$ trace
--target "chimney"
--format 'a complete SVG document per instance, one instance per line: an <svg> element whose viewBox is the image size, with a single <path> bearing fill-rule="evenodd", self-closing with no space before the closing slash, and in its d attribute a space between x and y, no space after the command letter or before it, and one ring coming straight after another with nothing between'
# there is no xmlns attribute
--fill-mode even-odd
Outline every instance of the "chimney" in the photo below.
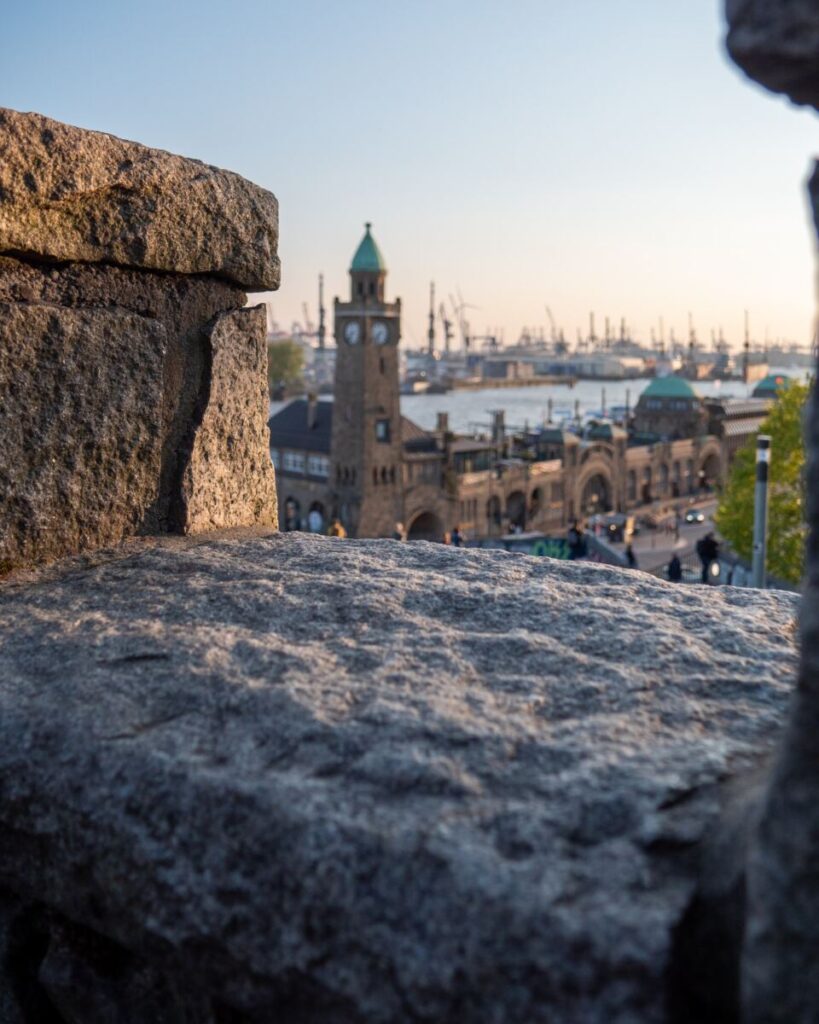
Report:
<svg viewBox="0 0 819 1024"><path fill-rule="evenodd" d="M437 414L437 424L436 428L437 432L446 435L449 431L449 423L448 412L439 412Z"/></svg>
<svg viewBox="0 0 819 1024"><path fill-rule="evenodd" d="M312 430L316 426L317 418L317 396L315 392L308 392L307 397L307 429Z"/></svg>

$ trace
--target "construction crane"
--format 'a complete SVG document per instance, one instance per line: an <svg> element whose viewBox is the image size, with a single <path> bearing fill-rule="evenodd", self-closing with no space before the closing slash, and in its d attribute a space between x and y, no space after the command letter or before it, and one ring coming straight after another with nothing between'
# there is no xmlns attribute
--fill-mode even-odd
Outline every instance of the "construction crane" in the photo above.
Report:
<svg viewBox="0 0 819 1024"><path fill-rule="evenodd" d="M457 290L459 300L458 304L450 292L449 297L455 321L460 329L463 347L468 352L470 345L469 325L464 316L464 310L469 309L479 309L479 307L465 302L459 288Z"/></svg>
<svg viewBox="0 0 819 1024"><path fill-rule="evenodd" d="M555 320L550 307L546 304L545 309L550 325L550 340L554 346L558 340L558 331Z"/></svg>
<svg viewBox="0 0 819 1024"><path fill-rule="evenodd" d="M447 317L444 302L439 305L439 314L442 324L444 335L444 349L447 356L450 352L450 343L453 337L452 323Z"/></svg>
<svg viewBox="0 0 819 1024"><path fill-rule="evenodd" d="M435 347L435 287L434 282L430 282L429 324L428 331L428 352L430 356L434 355Z"/></svg>
<svg viewBox="0 0 819 1024"><path fill-rule="evenodd" d="M319 274L319 291L318 295L319 307L319 323L317 335L318 339L318 346L322 351L325 347L326 330L325 321L325 311L323 293L323 284L324 286L323 274Z"/></svg>

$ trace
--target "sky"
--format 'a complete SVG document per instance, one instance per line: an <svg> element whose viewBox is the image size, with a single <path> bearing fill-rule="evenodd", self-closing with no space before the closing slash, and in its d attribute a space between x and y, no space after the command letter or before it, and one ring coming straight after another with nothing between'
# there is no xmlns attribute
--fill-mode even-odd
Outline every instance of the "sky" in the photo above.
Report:
<svg viewBox="0 0 819 1024"><path fill-rule="evenodd" d="M231 169L275 192L280 204L282 284L271 303L281 327L316 314L318 273L324 273L326 298L349 295L348 266L368 220L389 268L388 295L402 297L404 344L424 343L430 280L441 298L462 293L474 335L501 328L508 344L525 328L548 330L546 305L571 339L594 310L599 334L607 315L616 324L625 316L635 336L646 342L662 316L666 330L686 337L689 312L701 341L721 325L730 344L741 344L745 308L756 340L810 341L814 315L814 251L803 184L817 147L816 117L748 83L724 56L721 4L713 0L380 0L196 0L143 0L127 3L51 0L4 0L0 41L0 104L104 131Z"/></svg>

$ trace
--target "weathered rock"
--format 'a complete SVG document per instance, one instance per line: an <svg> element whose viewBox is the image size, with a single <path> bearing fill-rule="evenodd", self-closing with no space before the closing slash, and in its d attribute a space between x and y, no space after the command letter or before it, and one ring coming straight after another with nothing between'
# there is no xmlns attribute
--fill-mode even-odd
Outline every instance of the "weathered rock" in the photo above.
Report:
<svg viewBox="0 0 819 1024"><path fill-rule="evenodd" d="M35 113L22 113L0 108L0 253L52 260L113 263L127 267L192 274L214 274L252 291L279 287L278 234L278 206L275 196L233 173L119 138L66 125Z"/></svg>
<svg viewBox="0 0 819 1024"><path fill-rule="evenodd" d="M806 512L810 530L806 553L806 585L801 614L801 655L796 691L758 816L759 824L750 839L746 868L746 909L741 971L743 1024L812 1024L819 1019L819 976L816 971L816 951L819 946L819 676L819 398L815 381L806 419L807 491ZM795 102L811 104L819 109L819 7L810 0L726 0L729 54L745 71L767 88L788 94ZM819 170L815 169L809 186L817 229L819 225Z"/></svg>
<svg viewBox="0 0 819 1024"><path fill-rule="evenodd" d="M719 818L725 780L738 780L771 751L796 664L792 626L799 599L791 594L669 585L636 573L493 553L380 541L349 542L292 535L132 541L120 550L9 579L0 588L0 873L0 883L126 949L153 991L173 991L185 1006L198 1007L207 993L214 1020L315 1023L398 1021L647 1024L673 1019L668 988L675 934L694 893L700 844ZM58 936L50 964L47 941L40 983L59 987L68 962L82 990L82 945Z"/></svg>
<svg viewBox="0 0 819 1024"><path fill-rule="evenodd" d="M182 486L186 532L203 532L237 524L277 526L277 502L275 476L269 452L266 327L265 310L260 307L220 315L209 328L210 367L207 403L201 422L196 429L191 456L185 471Z"/></svg>
<svg viewBox="0 0 819 1024"><path fill-rule="evenodd" d="M728 25L727 46L732 59L752 78L774 91L786 93L794 102L819 107L819 7L814 0L724 0Z"/></svg>
<svg viewBox="0 0 819 1024"><path fill-rule="evenodd" d="M143 531L158 501L162 451L163 368L167 349L167 333L160 322L121 311L68 309L44 303L0 304L0 435L4 449L0 468L0 559L5 565L37 560L100 546Z"/></svg>
<svg viewBox="0 0 819 1024"><path fill-rule="evenodd" d="M203 487L202 504L229 493L249 495L224 507L222 525L276 524L275 494L268 502L271 472L267 434L248 413L258 408L266 380L263 324L258 313L241 313L248 329L231 337L242 350L231 355L223 351L217 366L232 358L229 402L224 399L225 382L212 382L211 327L220 313L241 307L246 297L239 289L209 278L132 271L107 266L79 264L45 268L0 256L0 427L3 431L5 461L0 466L0 564L41 561L111 543L129 535L198 529L188 521L183 478L203 420L210 438L239 430L232 467L223 466L218 490L200 473L195 482ZM73 421L71 397L83 394L95 402L94 418ZM49 333L36 341L27 333L34 305L50 312L38 321ZM133 447L149 431L153 447L149 461ZM70 336L60 332L63 320L76 325ZM57 410L49 406L55 395L61 396ZM118 329L121 333L110 346L107 338Z"/></svg>

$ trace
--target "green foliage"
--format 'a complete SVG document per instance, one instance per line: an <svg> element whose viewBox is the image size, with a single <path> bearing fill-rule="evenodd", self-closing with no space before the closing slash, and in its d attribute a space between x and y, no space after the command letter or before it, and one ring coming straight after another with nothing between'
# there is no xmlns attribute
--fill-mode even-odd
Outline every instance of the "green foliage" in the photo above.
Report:
<svg viewBox="0 0 819 1024"><path fill-rule="evenodd" d="M268 345L268 381L271 392L281 388L292 389L301 385L304 366L304 355L300 346L290 339L278 342L273 342Z"/></svg>
<svg viewBox="0 0 819 1024"><path fill-rule="evenodd" d="M781 394L760 429L760 433L771 435L771 460L769 474L769 495L767 569L775 577L795 583L800 581L803 573L806 530L804 519L804 470L805 456L802 429L802 414L809 392L809 385L792 381ZM739 555L750 560L752 556L755 477L755 451L756 437L736 454L727 486L721 498L715 520L718 529Z"/></svg>

